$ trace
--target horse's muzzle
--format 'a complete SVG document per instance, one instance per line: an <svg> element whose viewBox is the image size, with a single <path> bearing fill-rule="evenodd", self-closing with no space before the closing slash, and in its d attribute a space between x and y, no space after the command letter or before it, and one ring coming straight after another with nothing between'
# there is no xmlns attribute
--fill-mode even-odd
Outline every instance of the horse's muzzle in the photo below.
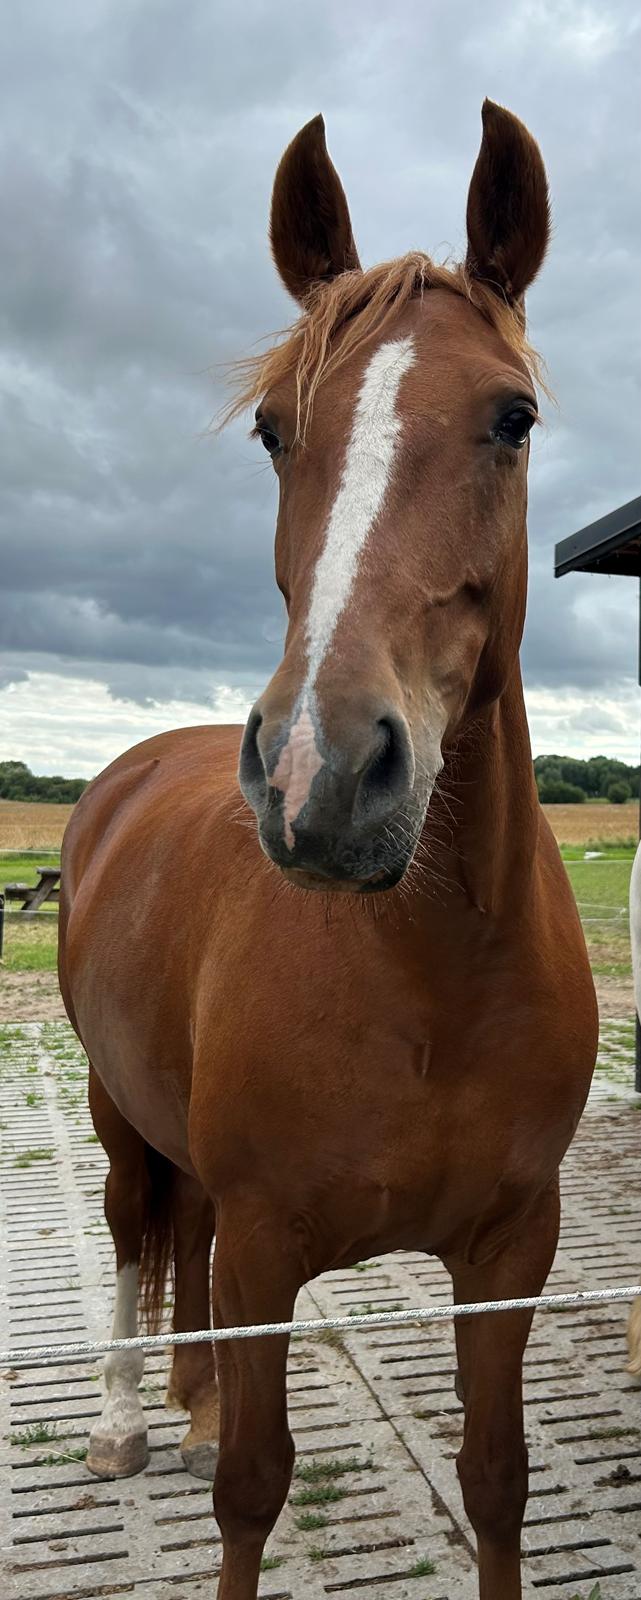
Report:
<svg viewBox="0 0 641 1600"><path fill-rule="evenodd" d="M341 749L327 746L306 707L277 727L267 721L259 704L250 716L242 743L239 774L242 791L257 817L262 850L294 881L307 888L343 888L358 892L381 892L400 880L413 853L425 806L416 805L414 749L406 719L386 706L376 720L356 729Z"/></svg>

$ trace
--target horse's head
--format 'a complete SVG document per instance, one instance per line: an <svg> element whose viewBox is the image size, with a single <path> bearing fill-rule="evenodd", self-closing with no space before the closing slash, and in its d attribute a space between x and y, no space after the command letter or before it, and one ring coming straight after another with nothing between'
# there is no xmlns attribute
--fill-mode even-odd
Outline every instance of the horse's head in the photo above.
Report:
<svg viewBox="0 0 641 1600"><path fill-rule="evenodd" d="M243 399L260 397L255 428L280 480L275 569L290 618L283 661L249 717L240 762L240 785L258 820L262 847L293 881L311 887L378 890L398 883L414 853L444 754L472 717L499 697L514 669L523 626L526 588L526 483L529 431L538 416L531 361L524 335L523 294L543 261L549 230L547 182L537 145L516 117L486 101L483 138L468 197L466 265L441 269L418 253L364 272L359 265L344 191L327 153L322 118L313 119L296 137L279 164L272 201L271 234L276 265L286 286L303 305L303 315L286 341L257 363Z"/></svg>

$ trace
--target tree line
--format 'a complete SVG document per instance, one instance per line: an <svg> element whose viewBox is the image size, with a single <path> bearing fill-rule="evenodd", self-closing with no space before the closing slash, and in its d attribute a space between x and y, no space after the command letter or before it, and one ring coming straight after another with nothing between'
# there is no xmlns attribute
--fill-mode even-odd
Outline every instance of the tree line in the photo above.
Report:
<svg viewBox="0 0 641 1600"><path fill-rule="evenodd" d="M639 795L641 768L604 756L596 756L585 760L553 754L539 756L534 761L534 770L541 803L581 803L587 800L601 799L620 804ZM35 776L22 761L0 761L0 800L35 800L74 804L86 786L86 780L52 776Z"/></svg>
<svg viewBox="0 0 641 1600"><path fill-rule="evenodd" d="M639 795L641 768L604 756L597 756L584 760L552 754L538 757L533 761L539 796L542 803L577 803L599 799L620 805Z"/></svg>
<svg viewBox="0 0 641 1600"><path fill-rule="evenodd" d="M37 776L32 773L27 765L20 761L9 760L0 762L0 799L19 801L47 801L57 803L74 803L80 796L86 786L86 780L69 778L57 775L49 776Z"/></svg>

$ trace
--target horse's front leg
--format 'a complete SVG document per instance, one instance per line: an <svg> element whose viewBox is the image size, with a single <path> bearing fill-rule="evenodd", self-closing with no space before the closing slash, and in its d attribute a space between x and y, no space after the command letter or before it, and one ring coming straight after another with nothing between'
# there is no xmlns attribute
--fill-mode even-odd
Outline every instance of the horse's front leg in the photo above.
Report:
<svg viewBox="0 0 641 1600"><path fill-rule="evenodd" d="M220 1450L214 1485L214 1505L224 1544L218 1600L256 1600L264 1544L280 1513L290 1485L295 1451L288 1424L286 1385L288 1337L270 1336L219 1343L216 1347L220 1403ZM268 1196L244 1194L218 1205L213 1285L214 1326L218 1327L288 1321L292 1317L296 1294L305 1278L286 1217L273 1214Z"/></svg>
<svg viewBox="0 0 641 1600"><path fill-rule="evenodd" d="M214 1206L199 1182L176 1169L173 1176L172 1197L175 1284L174 1329L179 1332L207 1328L211 1322L210 1256L214 1227ZM186 1469L196 1476L213 1480L218 1450L219 1415L215 1360L212 1344L203 1343L175 1346L166 1404L190 1412L190 1429L181 1444L181 1453Z"/></svg>
<svg viewBox="0 0 641 1600"><path fill-rule="evenodd" d="M457 1463L466 1511L477 1537L480 1600L521 1600L521 1533L528 1491L528 1454L524 1436L522 1388L522 1363L533 1315L532 1311L491 1313L456 1320L458 1362L465 1409L464 1442ZM546 1190L507 1247L483 1264L447 1262L453 1277L455 1298L458 1303L534 1296L541 1293L555 1255L559 1228L558 1184Z"/></svg>

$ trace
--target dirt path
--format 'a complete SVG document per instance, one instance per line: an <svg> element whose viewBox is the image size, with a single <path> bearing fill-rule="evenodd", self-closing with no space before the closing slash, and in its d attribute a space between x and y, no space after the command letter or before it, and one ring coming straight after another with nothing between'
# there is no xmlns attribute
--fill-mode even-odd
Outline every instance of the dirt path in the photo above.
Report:
<svg viewBox="0 0 641 1600"><path fill-rule="evenodd" d="M614 977L598 976L595 980L600 1016L611 1018L629 1018L634 1012L634 997L631 977L622 979Z"/></svg>
<svg viewBox="0 0 641 1600"><path fill-rule="evenodd" d="M38 1022L64 1019L66 1015L58 987L56 972L8 972L0 969L0 1022Z"/></svg>

